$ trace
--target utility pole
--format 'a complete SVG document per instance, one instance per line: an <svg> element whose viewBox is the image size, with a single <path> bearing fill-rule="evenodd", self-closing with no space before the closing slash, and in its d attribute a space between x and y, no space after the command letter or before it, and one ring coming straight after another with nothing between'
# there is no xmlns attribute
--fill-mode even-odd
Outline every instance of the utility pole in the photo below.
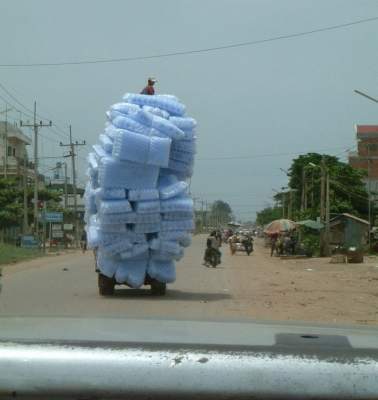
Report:
<svg viewBox="0 0 378 400"><path fill-rule="evenodd" d="M291 188L289 191L289 196L288 213L288 219L291 220L292 218L293 199L293 193Z"/></svg>
<svg viewBox="0 0 378 400"><path fill-rule="evenodd" d="M326 194L325 215L325 255L328 256L330 255L330 183L329 172L328 168L324 165L325 170L326 182Z"/></svg>
<svg viewBox="0 0 378 400"><path fill-rule="evenodd" d="M370 143L366 144L367 148L367 165L368 169L367 173L368 185L368 210L369 230L368 240L369 250L371 247L371 225L372 227L371 220L371 193L371 178L370 180L371 172L371 167L370 148Z"/></svg>
<svg viewBox="0 0 378 400"><path fill-rule="evenodd" d="M75 159L76 155L75 151L75 147L87 145L85 141L79 143L78 141L72 142L72 128L70 124L69 128L70 142L71 143L67 144L60 143L60 146L66 147L70 147L70 153L67 157L71 157L72 167L72 181L74 200L75 225L75 239L76 245L78 248L79 239L78 234L79 236L79 222L77 208L77 195L76 178L76 174Z"/></svg>
<svg viewBox="0 0 378 400"><path fill-rule="evenodd" d="M286 193L284 192L282 192L282 217L284 220L285 216L285 203Z"/></svg>
<svg viewBox="0 0 378 400"><path fill-rule="evenodd" d="M8 154L8 130L7 126L8 124L7 119L8 107L6 103L5 114L5 121L4 140L5 155L4 160L4 177L7 178L7 172Z"/></svg>
<svg viewBox="0 0 378 400"><path fill-rule="evenodd" d="M329 171L327 167L325 162L325 158L323 157L320 165L321 171L321 181L320 216L321 221L324 225L325 230L321 231L320 238L320 250L321 256L329 256L330 227L330 198Z"/></svg>
<svg viewBox="0 0 378 400"><path fill-rule="evenodd" d="M305 209L305 195L306 197L305 190L306 190L305 185L305 177L306 179L305 167L303 167L302 172L302 181L301 202L301 211L302 213Z"/></svg>
<svg viewBox="0 0 378 400"><path fill-rule="evenodd" d="M68 198L67 181L67 164L68 163L64 162L64 208L67 209L68 205Z"/></svg>
<svg viewBox="0 0 378 400"><path fill-rule="evenodd" d="M52 127L52 121L46 124L40 121L38 125L37 121L36 100L34 103L33 124L26 124L20 121L20 127L33 127L34 131L34 233L38 235L38 182L39 178L38 173L38 129L45 127Z"/></svg>
<svg viewBox="0 0 378 400"><path fill-rule="evenodd" d="M28 213L27 184L27 156L26 149L24 154L23 171L23 232L25 235L28 231Z"/></svg>

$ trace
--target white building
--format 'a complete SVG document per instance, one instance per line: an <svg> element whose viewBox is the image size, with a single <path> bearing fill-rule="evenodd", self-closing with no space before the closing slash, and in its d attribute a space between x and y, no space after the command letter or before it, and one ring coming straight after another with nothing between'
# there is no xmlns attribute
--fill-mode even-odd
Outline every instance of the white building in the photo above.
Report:
<svg viewBox="0 0 378 400"><path fill-rule="evenodd" d="M28 177L33 177L33 172L31 168L32 166L28 160L26 146L32 143L31 139L26 135L16 126L4 121L0 121L0 176L11 176L9 177L21 176L24 172L24 163L26 163Z"/></svg>

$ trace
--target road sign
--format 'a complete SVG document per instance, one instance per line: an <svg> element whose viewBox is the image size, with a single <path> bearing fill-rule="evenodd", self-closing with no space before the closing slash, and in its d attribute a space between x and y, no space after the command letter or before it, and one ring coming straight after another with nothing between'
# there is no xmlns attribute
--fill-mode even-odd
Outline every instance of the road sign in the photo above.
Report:
<svg viewBox="0 0 378 400"><path fill-rule="evenodd" d="M52 238L56 239L61 238L65 237L64 236L64 235L63 231L52 231Z"/></svg>
<svg viewBox="0 0 378 400"><path fill-rule="evenodd" d="M51 230L54 231L60 231L62 229L62 225L60 224L53 223L51 227Z"/></svg>
<svg viewBox="0 0 378 400"><path fill-rule="evenodd" d="M43 212L43 218L45 222L63 222L63 213L61 212Z"/></svg>
<svg viewBox="0 0 378 400"><path fill-rule="evenodd" d="M39 242L37 238L35 236L31 235L23 235L21 238L21 247L26 248L38 248L39 246Z"/></svg>
<svg viewBox="0 0 378 400"><path fill-rule="evenodd" d="M73 229L73 224L64 224L63 227L64 230L67 231L72 231Z"/></svg>

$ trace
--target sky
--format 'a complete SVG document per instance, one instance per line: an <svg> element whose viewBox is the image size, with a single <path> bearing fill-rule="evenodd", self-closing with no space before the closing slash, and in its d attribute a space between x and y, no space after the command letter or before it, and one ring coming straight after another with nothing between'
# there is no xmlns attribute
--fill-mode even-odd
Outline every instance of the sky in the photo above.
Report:
<svg viewBox="0 0 378 400"><path fill-rule="evenodd" d="M211 202L219 199L229 202L237 217L244 220L255 219L255 212L272 203L274 192L287 184L286 170L294 157L310 151L338 155L346 161L347 150L356 146L354 124L378 124L378 105L352 92L358 88L378 98L378 20L335 30L254 45L202 53L127 62L46 67L0 67L0 111L8 104L22 111L26 111L15 99L31 110L36 99L38 113L54 123L53 129L43 128L40 132L41 172L49 170L57 160L49 157L61 157L64 153L59 141L67 142L69 124L75 140L86 140L88 146L81 146L78 153L78 173L81 186L85 183L85 158L104 126L106 110L126 92L140 92L148 76L158 78L157 92L177 95L187 106L188 114L198 120L198 152L191 188L199 206L201 200ZM45 63L154 55L164 53L214 47L301 32L378 16L378 2L373 0L150 0L129 1L125 0L60 0L1 0L0 5L2 20L0 27L0 64ZM20 114L12 111L9 119L19 120ZM29 115L20 115L26 121Z"/></svg>

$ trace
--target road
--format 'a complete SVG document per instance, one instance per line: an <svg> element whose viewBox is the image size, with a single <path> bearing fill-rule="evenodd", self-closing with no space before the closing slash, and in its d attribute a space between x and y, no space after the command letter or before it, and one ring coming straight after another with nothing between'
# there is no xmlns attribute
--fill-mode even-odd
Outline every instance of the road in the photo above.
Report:
<svg viewBox="0 0 378 400"><path fill-rule="evenodd" d="M249 257L241 253L231 257L227 247L223 246L223 263L215 269L202 267L202 257L206 236L198 235L194 239L184 258L177 266L177 281L169 287L165 297L153 297L147 289L132 290L119 285L113 297L100 297L97 288L97 277L94 271L93 255L89 251L84 255L78 252L42 258L6 267L3 272L2 283L3 288L0 297L0 316L79 316L146 318L163 318L208 320L251 319L303 321L337 323L378 324L378 262L374 258L361 265L330 264L328 259L284 260L269 256L269 252L258 240L253 254Z"/></svg>

